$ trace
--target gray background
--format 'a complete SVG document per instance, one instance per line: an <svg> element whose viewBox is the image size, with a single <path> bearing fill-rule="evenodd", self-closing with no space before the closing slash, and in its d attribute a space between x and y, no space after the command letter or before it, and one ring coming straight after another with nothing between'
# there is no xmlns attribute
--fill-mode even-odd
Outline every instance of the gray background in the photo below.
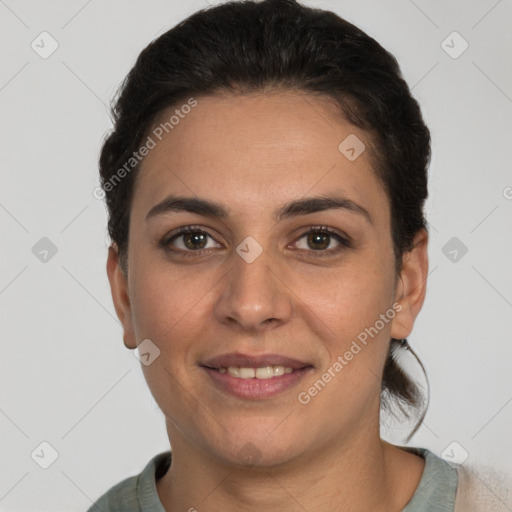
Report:
<svg viewBox="0 0 512 512"><path fill-rule="evenodd" d="M110 125L106 104L146 43L207 3L203 0L179 1L63 0L49 2L0 0L0 142L0 217L2 241L0 273L0 511L83 511L112 484L140 471L154 454L168 449L164 420L145 385L138 360L123 346L121 329L113 308L105 268L107 241L105 205L92 195L97 183L97 157L102 137ZM512 173L510 168L512 141L512 5L510 0L362 1L325 0L305 3L333 10L370 34L397 57L407 80L419 100L434 140L427 213L430 224L430 273L426 303L410 339L427 368L431 384L431 404L425 423L410 444L461 457L469 453L466 463L489 464L512 472L512 380L511 376L512 288ZM30 45L42 46L40 33L46 31L58 42L58 49L45 60ZM42 260L46 236L58 250ZM51 462L51 452L42 442L50 443L59 456L47 470L39 465ZM464 44L455 31L470 45L467 50L455 59ZM51 41L45 38L44 46L48 51Z"/></svg>

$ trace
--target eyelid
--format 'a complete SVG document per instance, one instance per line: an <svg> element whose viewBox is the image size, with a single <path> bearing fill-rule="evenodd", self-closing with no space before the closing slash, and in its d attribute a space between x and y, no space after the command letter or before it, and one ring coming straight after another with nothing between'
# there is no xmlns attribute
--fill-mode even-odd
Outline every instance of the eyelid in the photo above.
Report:
<svg viewBox="0 0 512 512"><path fill-rule="evenodd" d="M320 232L325 233L331 235L336 235L344 240L349 243L353 242L352 238L347 234L345 232L335 228L330 227L326 225L311 225L304 228L303 227L300 231L299 239L308 234L312 232ZM303 228L306 231L302 231Z"/></svg>
<svg viewBox="0 0 512 512"><path fill-rule="evenodd" d="M316 250L298 249L302 252L306 252L314 257L327 257L331 255L337 254L344 249L352 248L353 240L345 233L325 225L311 225L301 229L301 231L293 243L295 244L307 235L311 233L323 233L335 238L339 245L337 248L324 250ZM175 249L169 247L171 241L185 234L192 233L199 233L207 235L218 244L215 238L208 230L208 229L198 225L187 225L176 229L164 236L159 243L165 250L169 250L180 255L185 255L200 256L204 253L211 252L211 248L205 249L191 250Z"/></svg>
<svg viewBox="0 0 512 512"><path fill-rule="evenodd" d="M183 226L172 231L164 236L159 243L160 246L167 248L172 240L178 238L182 235L190 233L197 233L204 234L208 236L218 244L214 236L205 228L201 226L195 225L186 225L188 226ZM193 253L197 254L205 251L209 251L211 249L205 249L193 251L185 251L181 249L176 249L176 252L187 253Z"/></svg>
<svg viewBox="0 0 512 512"><path fill-rule="evenodd" d="M294 243L295 244L310 233L317 233L326 234L331 237L336 239L339 245L336 247L331 249L319 250L298 249L299 251L307 253L308 257L321 258L326 258L340 254L344 250L349 249L353 247L353 242L351 238L343 232L340 231L325 225L313 225L308 227L306 231L302 232L298 237Z"/></svg>

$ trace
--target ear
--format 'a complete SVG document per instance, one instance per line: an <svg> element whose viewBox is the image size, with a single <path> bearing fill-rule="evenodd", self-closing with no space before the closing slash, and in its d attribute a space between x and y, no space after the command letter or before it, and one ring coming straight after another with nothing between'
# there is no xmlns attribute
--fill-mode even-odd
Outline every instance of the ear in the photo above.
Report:
<svg viewBox="0 0 512 512"><path fill-rule="evenodd" d="M404 253L403 258L403 267L401 271L397 285L395 300L401 305L401 309L397 310L397 314L393 319L391 329L391 337L398 339L407 338L411 332L416 318L420 311L425 299L428 270L428 234L425 229L421 229L416 235L413 242L413 247L411 251Z"/></svg>
<svg viewBox="0 0 512 512"><path fill-rule="evenodd" d="M127 277L124 273L120 265L118 247L114 242L109 248L107 262L106 266L108 277L110 284L112 297L116 313L123 327L123 340L126 347L132 349L136 348L135 336L133 330L131 306L128 291L128 286Z"/></svg>

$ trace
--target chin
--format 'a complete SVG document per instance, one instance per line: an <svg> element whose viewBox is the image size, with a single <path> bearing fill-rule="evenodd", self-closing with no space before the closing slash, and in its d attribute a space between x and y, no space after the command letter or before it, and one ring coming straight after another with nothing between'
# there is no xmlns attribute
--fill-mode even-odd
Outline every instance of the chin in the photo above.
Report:
<svg viewBox="0 0 512 512"><path fill-rule="evenodd" d="M239 432L232 439L227 453L225 444L216 448L217 453L229 464L237 465L248 468L269 468L286 464L299 455L299 450L301 446L301 440L293 438L289 436L269 436L269 430L259 436L253 432L249 435L247 430L244 432Z"/></svg>

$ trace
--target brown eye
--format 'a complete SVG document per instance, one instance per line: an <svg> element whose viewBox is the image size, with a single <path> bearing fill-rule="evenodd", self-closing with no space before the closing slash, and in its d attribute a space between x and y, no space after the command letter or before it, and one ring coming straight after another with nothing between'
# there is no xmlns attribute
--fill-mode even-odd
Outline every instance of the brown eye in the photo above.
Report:
<svg viewBox="0 0 512 512"><path fill-rule="evenodd" d="M307 242L311 248L315 250L326 249L328 248L330 241L331 235L324 233L308 233L307 238Z"/></svg>
<svg viewBox="0 0 512 512"><path fill-rule="evenodd" d="M312 253L317 252L317 254L312 254L312 255L321 257L335 254L347 248L351 247L351 243L348 238L342 236L338 233L326 227L312 227L310 230L302 235L299 240L305 239L305 247L300 247L298 243L296 244L299 249ZM329 248L332 244L333 240L337 243L337 246Z"/></svg>
<svg viewBox="0 0 512 512"><path fill-rule="evenodd" d="M189 249L204 249L207 239L208 235L203 233L197 232L192 233L186 233L181 236L185 246Z"/></svg>
<svg viewBox="0 0 512 512"><path fill-rule="evenodd" d="M208 239L214 240L210 234L203 230L188 226L181 228L174 232L169 236L164 237L160 243L163 248L174 251L176 253L182 253L182 255L196 255L193 253L201 253L199 252L220 246L216 242L212 245L208 246Z"/></svg>

